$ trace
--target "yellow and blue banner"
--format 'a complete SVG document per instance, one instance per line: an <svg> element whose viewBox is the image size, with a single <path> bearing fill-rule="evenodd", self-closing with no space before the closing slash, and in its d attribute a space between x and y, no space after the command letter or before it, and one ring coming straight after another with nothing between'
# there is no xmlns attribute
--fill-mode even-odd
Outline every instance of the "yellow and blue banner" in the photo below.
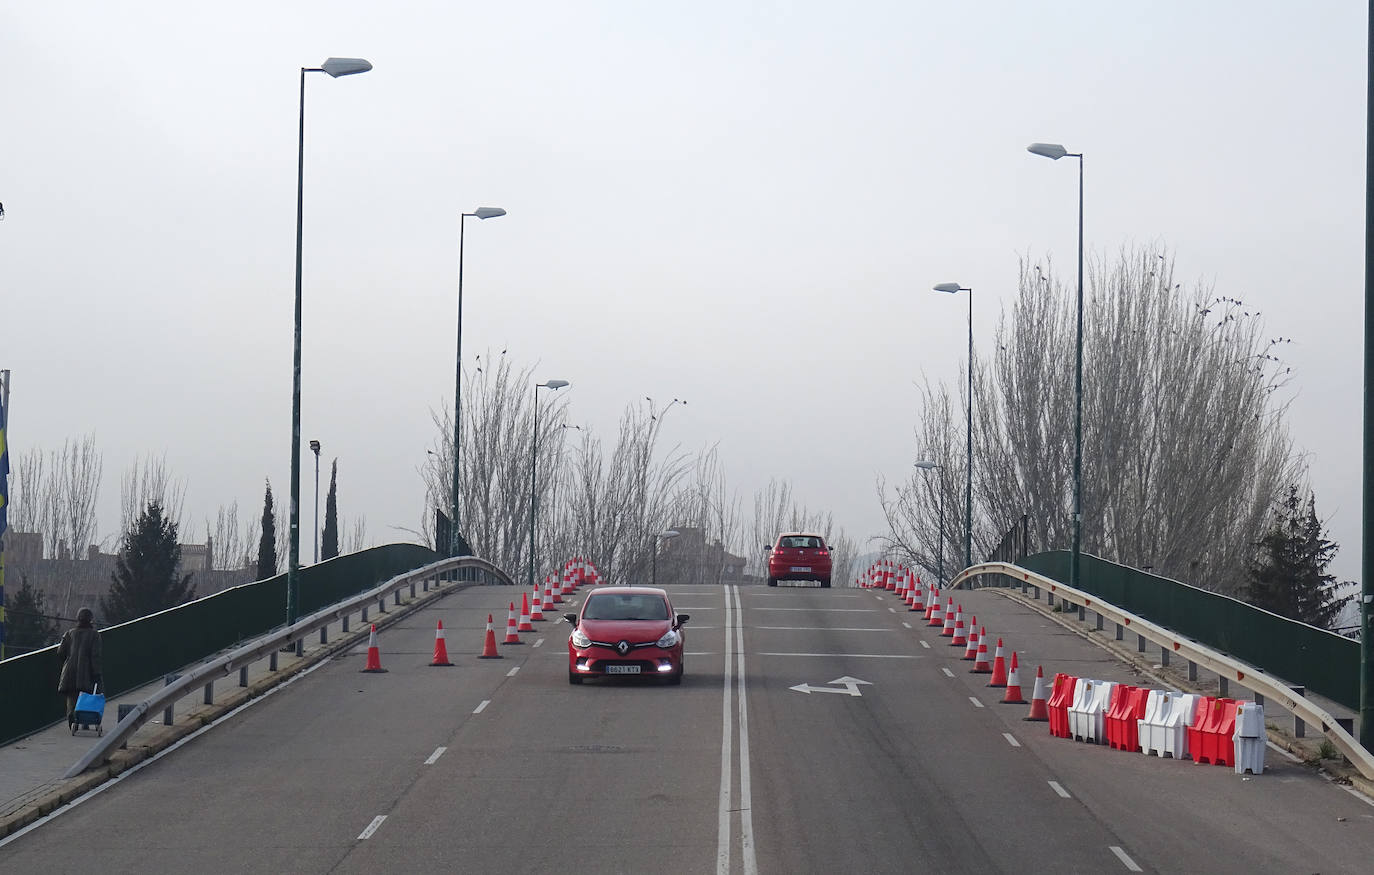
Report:
<svg viewBox="0 0 1374 875"><path fill-rule="evenodd" d="M4 564L3 537L7 527L8 484L9 464L6 437L7 413L6 404L8 393L8 371L2 373L5 379L0 384L0 660L5 658L5 631L6 621L4 591Z"/></svg>

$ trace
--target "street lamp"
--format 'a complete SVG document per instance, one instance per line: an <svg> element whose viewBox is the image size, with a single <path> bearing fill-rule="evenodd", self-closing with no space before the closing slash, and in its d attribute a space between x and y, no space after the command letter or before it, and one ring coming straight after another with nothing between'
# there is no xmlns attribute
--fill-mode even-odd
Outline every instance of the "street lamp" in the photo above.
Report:
<svg viewBox="0 0 1374 875"><path fill-rule="evenodd" d="M352 58L329 58L319 68L301 68L299 112L297 215L296 232L293 379L289 529L286 625L294 624L298 617L300 429L301 377L302 289L303 190L305 74L309 72L323 72L333 78L367 72L373 68L369 61ZM297 641L298 652L302 642Z"/></svg>
<svg viewBox="0 0 1374 875"><path fill-rule="evenodd" d="M936 486L939 493L938 528L938 543L937 550L938 556L937 561L939 568L937 572L937 588L943 588L944 573L943 558L944 491L942 482ZM935 462L922 460L914 463L914 467L925 470L943 469L941 465Z"/></svg>
<svg viewBox="0 0 1374 875"><path fill-rule="evenodd" d="M936 291L953 294L962 291L969 292L968 323L968 358L967 417L966 430L967 434L966 497L965 568L971 567L971 508L972 423L971 419L973 387L972 372L973 362L972 293L972 288L962 286L957 283L941 283L932 287Z"/></svg>
<svg viewBox="0 0 1374 875"><path fill-rule="evenodd" d="M311 440L308 445L315 457L315 481L314 520L314 563L318 564L320 560L319 547L319 536L320 532L319 521L319 462L321 446L319 440Z"/></svg>
<svg viewBox="0 0 1374 875"><path fill-rule="evenodd" d="M1078 587L1081 542L1082 496L1081 472L1082 466L1082 386L1083 350L1083 153L1070 153L1060 144L1033 143L1026 148L1033 154L1056 160L1063 157L1078 158L1079 168L1077 312L1075 376L1075 448L1073 470L1073 502L1071 559L1069 573L1069 586Z"/></svg>
<svg viewBox="0 0 1374 875"><path fill-rule="evenodd" d="M531 461L531 497L530 530L529 584L532 589L535 585L536 520L538 507L537 494L537 467L539 431L538 426L539 411L538 388L545 388L555 390L569 385L569 381L556 379L535 385L533 447Z"/></svg>
<svg viewBox="0 0 1374 875"><path fill-rule="evenodd" d="M506 211L499 207L480 207L470 213L461 213L460 218L460 248L458 265L457 335L454 418L452 491L449 557L458 556L461 540L459 526L460 482L461 410L462 311L464 234L466 217L475 217L482 220L506 215Z"/></svg>
<svg viewBox="0 0 1374 875"><path fill-rule="evenodd" d="M676 530L667 530L656 535L654 548L652 556L651 577L651 585L656 585L656 560L660 542L664 540L670 540L679 536L680 532Z"/></svg>

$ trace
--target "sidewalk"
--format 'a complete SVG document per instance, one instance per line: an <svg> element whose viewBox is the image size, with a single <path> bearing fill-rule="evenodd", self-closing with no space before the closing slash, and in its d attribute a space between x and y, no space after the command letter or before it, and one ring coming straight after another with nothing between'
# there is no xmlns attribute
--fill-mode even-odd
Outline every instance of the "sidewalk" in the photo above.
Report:
<svg viewBox="0 0 1374 875"><path fill-rule="evenodd" d="M205 687L196 688L173 703L173 725L164 725L162 715L151 716L104 766L89 769L73 779L61 777L102 739L92 730L72 734L64 721L0 748L0 840L162 751L253 698L257 698L322 660L367 643L371 623L381 630L437 599L475 584L467 582L447 583L411 597L403 593L400 605L388 604L385 612L378 613L374 602L365 623L352 616L349 633L344 634L341 620L327 627L327 643L321 643L318 632L305 641L301 658L292 651L279 652L275 672L266 657L248 666L246 686L239 686L239 673L230 674L212 685L212 704L205 704ZM138 704L159 691L165 684L159 680L108 700L102 727L108 734L118 721L120 704Z"/></svg>

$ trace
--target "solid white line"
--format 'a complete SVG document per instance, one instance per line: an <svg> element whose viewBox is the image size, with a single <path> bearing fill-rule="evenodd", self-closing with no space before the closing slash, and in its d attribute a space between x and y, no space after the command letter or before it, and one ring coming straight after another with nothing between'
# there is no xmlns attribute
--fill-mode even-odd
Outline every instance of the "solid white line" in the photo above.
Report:
<svg viewBox="0 0 1374 875"><path fill-rule="evenodd" d="M921 646L926 649L930 649L930 644L924 640L920 640Z"/></svg>
<svg viewBox="0 0 1374 875"><path fill-rule="evenodd" d="M1286 749L1281 747L1273 742L1266 740L1266 745L1281 755L1287 758L1290 762L1297 763L1304 762L1299 758Z"/></svg>
<svg viewBox="0 0 1374 875"><path fill-rule="evenodd" d="M890 631L890 629L880 628L854 627L798 627L776 626L752 626L751 628L762 630L793 631L842 631L865 632L883 632Z"/></svg>
<svg viewBox="0 0 1374 875"><path fill-rule="evenodd" d="M1072 798L1070 794L1056 781L1049 781L1048 784L1057 794L1063 798Z"/></svg>
<svg viewBox="0 0 1374 875"><path fill-rule="evenodd" d="M758 652L756 656L806 657L819 657L834 658L838 657L849 658L909 659L924 658L915 655L907 654L875 654L853 653L814 653L792 652Z"/></svg>
<svg viewBox="0 0 1374 875"><path fill-rule="evenodd" d="M979 708L983 708L985 707L982 702L975 697L969 696L969 700L975 707Z"/></svg>
<svg viewBox="0 0 1374 875"><path fill-rule="evenodd" d="M279 691L332 662L331 660L322 660L267 691L262 695L251 699L161 751L87 793L58 808L38 820L0 840L0 848L62 815L69 812L82 803L111 788L120 782L169 754L242 711L265 700Z"/></svg>
<svg viewBox="0 0 1374 875"><path fill-rule="evenodd" d="M1374 799L1371 799L1359 791L1350 786L1340 785L1336 785L1357 799L1369 805L1374 806Z"/></svg>
<svg viewBox="0 0 1374 875"><path fill-rule="evenodd" d="M1120 846L1110 846L1110 849L1113 853L1124 865L1129 871L1136 872L1141 872L1143 871Z"/></svg>
<svg viewBox="0 0 1374 875"><path fill-rule="evenodd" d="M511 670L507 672L507 677L512 677L520 670L520 666L515 666Z"/></svg>
<svg viewBox="0 0 1374 875"><path fill-rule="evenodd" d="M737 585L733 589L736 611L740 619L736 626L738 671L738 693L740 796L741 836L741 850L745 875L758 875L752 819L752 802L747 709L747 692L743 635L743 612Z"/></svg>
<svg viewBox="0 0 1374 875"><path fill-rule="evenodd" d="M357 838L359 840L366 840L372 836L387 818L387 815L377 815L369 825Z"/></svg>
<svg viewBox="0 0 1374 875"><path fill-rule="evenodd" d="M732 668L730 627L733 619L728 587L725 591L725 618L723 692L723 699L721 755L721 767L718 812L717 875L730 875L730 817L732 784L731 775L733 728L732 724L731 701Z"/></svg>
<svg viewBox="0 0 1374 875"><path fill-rule="evenodd" d="M1003 736L1008 742L1012 747L1021 747L1021 745L1015 737L1009 733L1003 733Z"/></svg>
<svg viewBox="0 0 1374 875"><path fill-rule="evenodd" d="M474 710L472 713L475 714L479 714L483 712L490 703L490 700L483 700Z"/></svg>
<svg viewBox="0 0 1374 875"><path fill-rule="evenodd" d="M439 746L424 762L425 765L433 765L443 754L448 748L444 746Z"/></svg>
<svg viewBox="0 0 1374 875"><path fill-rule="evenodd" d="M947 668L942 667L941 671L949 678L953 678L954 674Z"/></svg>
<svg viewBox="0 0 1374 875"><path fill-rule="evenodd" d="M850 613L857 612L873 612L873 609L847 609L835 608L827 609L805 608L777 607L754 607L750 610L761 611L767 610L776 611L804 611L810 613L819 613L842 612Z"/></svg>

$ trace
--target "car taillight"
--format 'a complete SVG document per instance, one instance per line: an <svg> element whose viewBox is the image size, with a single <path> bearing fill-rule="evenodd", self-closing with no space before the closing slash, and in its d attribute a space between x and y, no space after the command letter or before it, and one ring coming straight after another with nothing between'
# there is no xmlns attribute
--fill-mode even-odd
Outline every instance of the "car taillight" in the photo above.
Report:
<svg viewBox="0 0 1374 875"><path fill-rule="evenodd" d="M818 549L818 555L823 556L828 556L828 552L825 548Z"/></svg>

